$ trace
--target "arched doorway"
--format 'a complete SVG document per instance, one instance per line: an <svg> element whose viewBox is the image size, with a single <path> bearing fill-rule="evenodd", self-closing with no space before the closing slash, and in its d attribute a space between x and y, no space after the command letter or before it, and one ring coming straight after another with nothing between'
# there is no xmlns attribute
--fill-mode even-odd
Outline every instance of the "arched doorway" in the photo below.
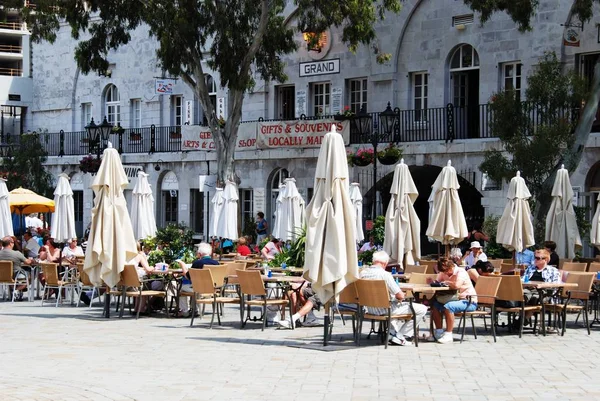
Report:
<svg viewBox="0 0 600 401"><path fill-rule="evenodd" d="M429 206L428 199L431 192L431 187L442 170L442 166L426 165L424 166L410 166L409 169L419 193L419 195L414 205L415 210L421 222L421 255L434 254L438 252L437 243L430 243L425 235L429 222ZM483 222L485 211L481 204L482 194L468 181L463 177L458 174L458 179L460 186L458 191L467 224L470 229L476 221ZM391 198L389 192L393 178L393 171L378 181L377 186L378 192L380 192L383 206L382 214L385 215ZM371 199L372 188L362 196L366 200Z"/></svg>
<svg viewBox="0 0 600 401"><path fill-rule="evenodd" d="M268 222L270 225L269 233L273 226L275 216L276 208L276 201L279 194L279 186L283 183L285 179L289 177L289 173L287 169L283 168L278 168L272 172L269 178L268 185L268 190L267 199L269 199L268 206L267 204L268 210L265 212L265 216L268 216Z"/></svg>
<svg viewBox="0 0 600 401"><path fill-rule="evenodd" d="M450 53L449 61L450 95L450 102L454 106L455 118L455 126L456 138L479 138L479 57L477 52L470 44L462 44Z"/></svg>

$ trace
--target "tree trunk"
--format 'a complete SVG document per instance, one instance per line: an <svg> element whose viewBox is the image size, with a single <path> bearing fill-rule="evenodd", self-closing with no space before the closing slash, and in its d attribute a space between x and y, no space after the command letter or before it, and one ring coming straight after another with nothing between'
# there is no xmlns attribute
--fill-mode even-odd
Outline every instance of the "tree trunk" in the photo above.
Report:
<svg viewBox="0 0 600 401"><path fill-rule="evenodd" d="M575 139L571 147L566 150L563 160L555 166L551 173L544 182L542 186L542 191L536 198L537 203L534 215L534 224L539 224L545 221L552 200L551 193L557 171L563 163L572 174L578 166L580 162L594 122L600 100L600 58L595 66L593 79L588 98L584 108L581 112L578 123L575 129Z"/></svg>

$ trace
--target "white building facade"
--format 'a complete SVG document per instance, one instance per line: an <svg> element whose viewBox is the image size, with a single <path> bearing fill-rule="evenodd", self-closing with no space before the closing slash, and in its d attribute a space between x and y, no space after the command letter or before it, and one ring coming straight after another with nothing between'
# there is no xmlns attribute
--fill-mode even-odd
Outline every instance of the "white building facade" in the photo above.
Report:
<svg viewBox="0 0 600 401"><path fill-rule="evenodd" d="M426 228L427 204L431 183L449 158L461 176L461 196L470 219L476 220L490 214L501 214L505 203L502 188L483 184L485 180L478 168L485 150L498 146L498 141L490 137L486 117L486 106L493 93L507 88L525 91L526 79L545 52L554 51L568 68L574 68L590 78L600 50L600 32L594 20L582 28L570 19L570 2L542 0L533 25L533 32L521 33L506 14L497 14L482 27L477 16L460 1L409 0L398 15L390 15L377 27L378 37L375 43L352 54L340 40L340 33L334 29L324 33L319 49L308 50L302 34L297 32L298 51L284 58L289 81L284 83L258 81L254 89L246 95L242 121L269 120L294 120L305 116L334 115L348 107L356 113L364 104L368 112L382 112L389 102L399 113L392 137L382 140L396 142L404 149L404 160L410 165L421 195L416 208ZM91 176L78 171L79 160L87 152L84 128L93 117L98 124L103 118L126 129L121 138L123 164L145 170L155 191L157 222L160 227L171 222L183 222L201 235L207 235L208 210L213 189L200 193L199 176L215 174L216 156L210 146L196 150L185 150L185 125L203 125L204 115L191 89L180 80L169 81L171 93L161 94L156 89L164 76L155 58L156 42L143 27L135 31L129 44L109 55L110 68L102 76L81 74L73 58L75 44L67 27L62 28L54 44L35 45L32 50L32 74L33 90L25 121L25 130L47 130L50 136L48 164L56 175L62 171L70 173L79 198L81 227L89 221L93 197L89 187ZM255 128L254 140L236 151L236 170L239 177L241 222L261 211L272 218L279 185L288 176L295 177L298 188L308 201L312 191L318 146L300 146L288 143L261 146L261 133ZM583 198L600 189L598 135L592 134L582 162L572 176L573 185ZM204 66L218 113L227 117L227 89L219 87L219 74ZM371 167L352 167L352 180L360 181L367 211L372 198L373 175ZM385 208L392 166L379 166L377 185ZM350 134L347 139L349 150L367 146ZM388 63L376 63L377 52L388 52L393 55ZM289 7L289 23L294 24L293 8ZM382 130L375 118L372 130ZM453 122L447 121L450 106ZM600 19L600 8L593 14Z"/></svg>

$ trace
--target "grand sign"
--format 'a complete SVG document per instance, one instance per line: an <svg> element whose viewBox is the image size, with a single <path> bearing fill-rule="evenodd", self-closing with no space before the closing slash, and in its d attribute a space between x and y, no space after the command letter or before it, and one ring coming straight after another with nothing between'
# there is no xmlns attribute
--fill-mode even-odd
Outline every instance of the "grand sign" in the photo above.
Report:
<svg viewBox="0 0 600 401"><path fill-rule="evenodd" d="M340 73L340 59L332 59L328 60L325 60L310 62L299 63L300 71L299 76L301 77L321 75L331 74L335 74Z"/></svg>

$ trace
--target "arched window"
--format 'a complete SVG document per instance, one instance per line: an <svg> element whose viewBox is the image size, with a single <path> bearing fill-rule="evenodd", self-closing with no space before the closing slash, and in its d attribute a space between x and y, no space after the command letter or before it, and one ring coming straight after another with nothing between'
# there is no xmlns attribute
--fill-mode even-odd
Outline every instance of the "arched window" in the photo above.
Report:
<svg viewBox="0 0 600 401"><path fill-rule="evenodd" d="M463 44L455 50L452 56L450 66L450 71L455 71L475 69L479 69L479 59L478 54L472 46L467 44Z"/></svg>
<svg viewBox="0 0 600 401"><path fill-rule="evenodd" d="M105 94L105 101L104 114L108 122L114 125L121 122L120 109L120 97L118 89L116 86L111 84L107 88Z"/></svg>

